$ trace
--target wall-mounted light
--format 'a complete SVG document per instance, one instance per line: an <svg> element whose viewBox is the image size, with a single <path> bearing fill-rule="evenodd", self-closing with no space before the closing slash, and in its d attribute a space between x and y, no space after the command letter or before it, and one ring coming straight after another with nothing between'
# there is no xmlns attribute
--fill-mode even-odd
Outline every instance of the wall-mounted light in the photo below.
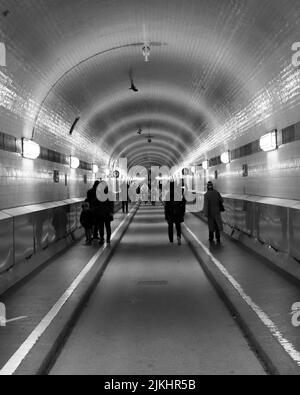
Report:
<svg viewBox="0 0 300 395"><path fill-rule="evenodd" d="M70 167L73 169L78 169L80 165L80 161L77 157L71 156L70 159Z"/></svg>
<svg viewBox="0 0 300 395"><path fill-rule="evenodd" d="M221 161L223 164L227 164L230 163L230 151L228 151L224 152L221 156Z"/></svg>
<svg viewBox="0 0 300 395"><path fill-rule="evenodd" d="M205 160L202 164L202 166L204 170L208 170L209 166L209 164L208 160Z"/></svg>
<svg viewBox="0 0 300 395"><path fill-rule="evenodd" d="M99 172L99 168L98 165L94 164L92 166L92 170L93 174L97 174Z"/></svg>
<svg viewBox="0 0 300 395"><path fill-rule="evenodd" d="M22 138L21 142L22 144L22 156L25 158L34 160L36 159L40 156L41 150L39 144L31 140L25 139L27 138Z"/></svg>
<svg viewBox="0 0 300 395"><path fill-rule="evenodd" d="M265 152L267 152L275 150L278 148L277 131L278 130L273 130L273 131L265 135L260 138L260 148Z"/></svg>

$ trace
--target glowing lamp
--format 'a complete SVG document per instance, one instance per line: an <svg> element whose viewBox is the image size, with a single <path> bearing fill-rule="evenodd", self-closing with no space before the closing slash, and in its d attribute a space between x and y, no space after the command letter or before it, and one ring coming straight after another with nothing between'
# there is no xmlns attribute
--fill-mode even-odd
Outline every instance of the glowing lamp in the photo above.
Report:
<svg viewBox="0 0 300 395"><path fill-rule="evenodd" d="M39 144L35 143L34 141L23 138L22 141L22 156L25 158L34 160L38 158L40 156L41 150Z"/></svg>
<svg viewBox="0 0 300 395"><path fill-rule="evenodd" d="M226 152L224 152L221 156L221 161L223 164L227 164L230 163L230 152L228 151Z"/></svg>
<svg viewBox="0 0 300 395"><path fill-rule="evenodd" d="M98 165L94 164L92 166L92 170L93 174L97 174L99 172L99 168Z"/></svg>
<svg viewBox="0 0 300 395"><path fill-rule="evenodd" d="M208 170L209 166L209 164L208 160L205 160L202 164L202 166L204 170Z"/></svg>
<svg viewBox="0 0 300 395"><path fill-rule="evenodd" d="M80 165L80 160L78 158L71 156L70 159L70 167L73 169L78 169Z"/></svg>
<svg viewBox="0 0 300 395"><path fill-rule="evenodd" d="M260 138L260 148L265 152L267 152L275 150L278 148L277 135L277 130L275 130L265 135Z"/></svg>

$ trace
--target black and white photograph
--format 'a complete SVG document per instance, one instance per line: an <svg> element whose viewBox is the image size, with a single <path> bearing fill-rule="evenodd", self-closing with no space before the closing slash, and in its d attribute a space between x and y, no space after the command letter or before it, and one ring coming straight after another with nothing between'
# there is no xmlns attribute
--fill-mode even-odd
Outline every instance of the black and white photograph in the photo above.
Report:
<svg viewBox="0 0 300 395"><path fill-rule="evenodd" d="M300 376L300 0L0 0L0 376L98 376L97 389L105 393L172 392L201 392L205 376Z"/></svg>

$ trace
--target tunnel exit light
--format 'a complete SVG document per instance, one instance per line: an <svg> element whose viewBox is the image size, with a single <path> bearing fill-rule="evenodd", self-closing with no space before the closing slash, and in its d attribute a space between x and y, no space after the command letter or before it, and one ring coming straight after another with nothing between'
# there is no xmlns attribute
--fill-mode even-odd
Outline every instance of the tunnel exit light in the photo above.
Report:
<svg viewBox="0 0 300 395"><path fill-rule="evenodd" d="M99 168L98 165L94 164L92 166L92 170L93 174L97 174L99 172Z"/></svg>
<svg viewBox="0 0 300 395"><path fill-rule="evenodd" d="M224 152L221 156L221 162L224 164L229 164L230 162L230 151L228 151Z"/></svg>
<svg viewBox="0 0 300 395"><path fill-rule="evenodd" d="M277 130L273 130L273 131L265 135L260 138L260 148L265 152L267 152L275 150L278 148L277 137Z"/></svg>
<svg viewBox="0 0 300 395"><path fill-rule="evenodd" d="M39 144L35 143L34 141L23 138L22 141L22 156L25 158L34 160L38 158L40 156L41 150Z"/></svg>
<svg viewBox="0 0 300 395"><path fill-rule="evenodd" d="M208 170L209 166L209 164L208 160L205 160L202 164L202 166L204 170Z"/></svg>
<svg viewBox="0 0 300 395"><path fill-rule="evenodd" d="M70 159L70 167L73 169L78 169L80 165L80 160L78 158L71 156Z"/></svg>

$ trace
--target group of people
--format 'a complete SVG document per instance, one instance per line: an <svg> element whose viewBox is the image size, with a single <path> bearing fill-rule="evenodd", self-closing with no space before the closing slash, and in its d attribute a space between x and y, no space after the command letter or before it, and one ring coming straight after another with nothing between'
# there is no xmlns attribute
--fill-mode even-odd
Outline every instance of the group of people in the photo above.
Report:
<svg viewBox="0 0 300 395"><path fill-rule="evenodd" d="M96 181L92 189L88 191L86 199L82 206L82 211L80 221L86 232L86 244L91 245L93 239L99 239L101 244L105 244L104 232L106 228L106 240L107 244L111 244L111 223L114 219L114 202L108 199L103 202L98 200L97 195L97 189L102 181ZM223 224L221 214L224 210L223 199L220 193L214 189L214 184L210 181L207 185L207 192L204 198L204 215L208 218L209 234L209 242L214 243L215 238L218 245L221 241L221 233L223 229ZM176 229L178 246L182 244L182 230L181 226L184 222L186 210L186 202L184 198L178 202L175 198L175 184L171 182L169 196L164 204L165 218L168 224L168 234L170 243L174 243L174 226ZM123 213L128 213L128 200L122 203ZM108 189L106 186L103 193L108 194Z"/></svg>
<svg viewBox="0 0 300 395"><path fill-rule="evenodd" d="M98 200L97 195L97 189L101 182L102 181L96 181L93 186L93 188L89 190L87 194L87 198L82 206L82 211L80 219L81 225L84 227L86 235L86 244L91 245L93 239L98 240L102 246L105 242L104 233L106 228L106 240L107 244L111 244L111 224L114 220L114 202L108 199L103 202ZM108 194L108 188L106 187L103 193Z"/></svg>
<svg viewBox="0 0 300 395"><path fill-rule="evenodd" d="M223 198L219 192L215 190L212 182L210 181L207 185L207 192L204 198L204 209L203 211L208 220L209 234L209 242L212 244L216 240L219 245L221 241L221 233L223 230L223 223L221 213L225 211ZM182 231L181 226L184 221L186 209L186 203L184 198L180 201L175 201L174 196L174 184L171 182L170 193L170 197L165 204L165 218L168 224L168 231L170 243L174 243L174 224L176 229L177 235L178 245L181 245Z"/></svg>

